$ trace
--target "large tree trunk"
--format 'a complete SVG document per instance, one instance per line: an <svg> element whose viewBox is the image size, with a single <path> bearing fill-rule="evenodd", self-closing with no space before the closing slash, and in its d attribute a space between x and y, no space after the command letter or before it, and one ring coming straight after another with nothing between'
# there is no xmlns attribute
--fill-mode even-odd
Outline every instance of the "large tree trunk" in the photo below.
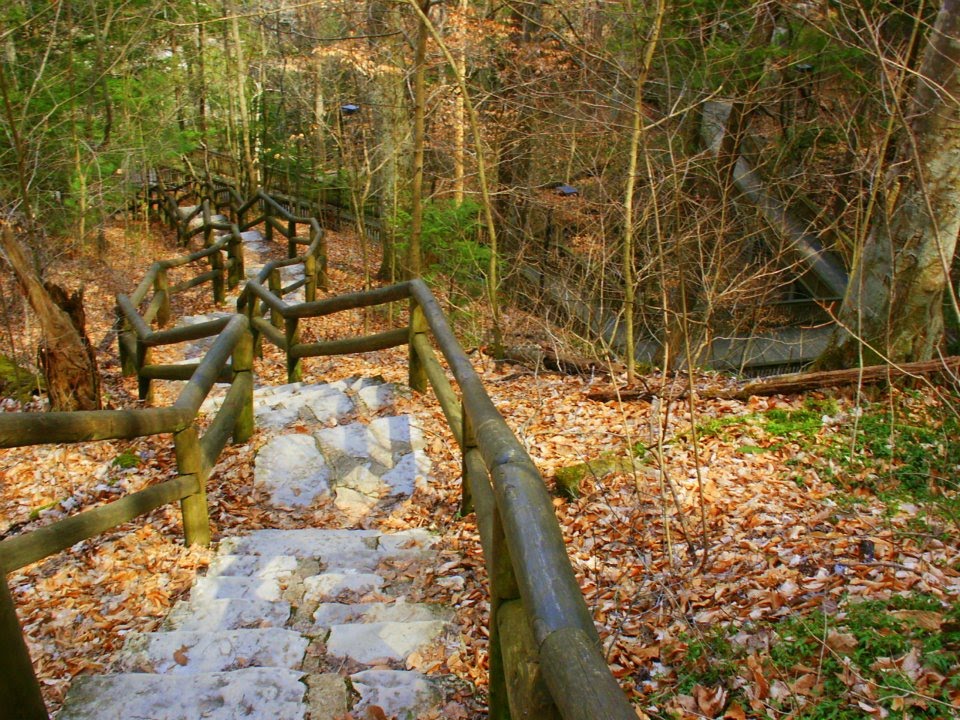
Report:
<svg viewBox="0 0 960 720"><path fill-rule="evenodd" d="M101 408L99 379L92 347L82 332L83 314L81 293L69 298L63 290L53 285L55 297L44 286L19 242L15 238L10 227L5 225L0 233L0 244L26 296L40 323L43 339L40 352L51 408L58 411L93 410ZM64 306L58 304L57 297Z"/></svg>
<svg viewBox="0 0 960 720"><path fill-rule="evenodd" d="M909 113L909 124L900 143L896 162L887 179L888 202L877 203L881 209L855 265L839 317L841 326L834 343L821 360L823 367L842 367L885 360L896 362L930 359L942 339L944 324L942 303L960 227L960 18L960 0L943 0L935 25L930 32Z"/></svg>

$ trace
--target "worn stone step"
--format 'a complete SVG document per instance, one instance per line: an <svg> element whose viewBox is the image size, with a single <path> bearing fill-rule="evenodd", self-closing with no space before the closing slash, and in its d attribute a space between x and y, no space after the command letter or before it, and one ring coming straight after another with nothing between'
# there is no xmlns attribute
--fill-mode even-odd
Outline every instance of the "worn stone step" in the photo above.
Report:
<svg viewBox="0 0 960 720"><path fill-rule="evenodd" d="M119 664L123 671L168 674L191 674L227 671L250 667L273 667L295 669L300 666L309 641L296 632L279 628L233 630L213 632L177 631L149 633L130 633L119 656Z"/></svg>
<svg viewBox="0 0 960 720"><path fill-rule="evenodd" d="M415 529L393 533L381 533L375 530L332 530L312 528L290 530L268 529L256 531L241 537L226 538L220 542L220 551L227 553L274 556L285 555L319 560L327 570L333 569L374 570L382 561L411 561L429 557L437 538L425 529Z"/></svg>
<svg viewBox="0 0 960 720"><path fill-rule="evenodd" d="M258 599L273 602L281 600L282 588L277 578L255 578L233 577L202 577L197 579L191 590L191 600L198 601L233 598L248 599Z"/></svg>
<svg viewBox="0 0 960 720"><path fill-rule="evenodd" d="M374 573L361 572L353 569L345 569L340 571L324 573L305 578L303 582L304 588L304 602L323 602L334 601L346 595L353 596L359 596L380 589L384 582L382 577Z"/></svg>
<svg viewBox="0 0 960 720"><path fill-rule="evenodd" d="M298 420L321 423L338 422L356 413L356 405L346 392L351 386L346 380L338 383L305 385L301 383L294 383L273 387L256 388L254 392L254 412L257 426L266 429L278 429ZM201 407L201 411L210 414L219 409L223 401L223 393L208 398Z"/></svg>
<svg viewBox="0 0 960 720"><path fill-rule="evenodd" d="M451 610L440 605L420 603L407 603L400 599L392 603L381 602L348 604L344 603L321 603L312 615L315 623L318 628L329 628L336 625L360 623L435 621L433 620L449 621L453 615Z"/></svg>
<svg viewBox="0 0 960 720"><path fill-rule="evenodd" d="M360 697L352 712L357 717L370 716L364 713L370 706L378 706L387 717L409 720L428 716L433 717L442 700L442 693L436 681L422 674L411 671L377 670L367 670L350 675L351 685Z"/></svg>
<svg viewBox="0 0 960 720"><path fill-rule="evenodd" d="M208 599L187 601L180 601L173 608L164 622L164 627L169 630L202 631L211 632L222 630L273 627L283 627L287 622L291 613L291 605L286 602L275 602L257 599L230 598Z"/></svg>
<svg viewBox="0 0 960 720"><path fill-rule="evenodd" d="M297 571L299 561L294 556L241 555L219 554L213 558L206 572L206 577L233 576L282 579L287 578Z"/></svg>
<svg viewBox="0 0 960 720"><path fill-rule="evenodd" d="M360 623L332 625L326 644L327 653L339 657L347 657L363 664L374 664L387 660L404 661L412 652L427 646L443 634L449 627L449 623L441 620L420 620L422 621Z"/></svg>
<svg viewBox="0 0 960 720"><path fill-rule="evenodd" d="M176 676L138 673L79 677L71 685L63 707L57 716L58 720L181 720L187 718L202 718L206 720L234 720L241 717L251 720L303 720L306 710L303 700L306 686L301 682L302 672L281 668L249 668L235 671Z"/></svg>
<svg viewBox="0 0 960 720"><path fill-rule="evenodd" d="M261 448L255 459L254 474L254 485L263 489L269 494L271 504L277 507L286 508L309 506L316 498L330 493L331 471L312 436L303 434L283 434L273 438Z"/></svg>

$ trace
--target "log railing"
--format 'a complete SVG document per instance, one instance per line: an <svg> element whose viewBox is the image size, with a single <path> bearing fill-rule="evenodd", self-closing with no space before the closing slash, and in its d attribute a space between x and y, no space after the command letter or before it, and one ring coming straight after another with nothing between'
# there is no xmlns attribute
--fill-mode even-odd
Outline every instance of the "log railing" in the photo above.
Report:
<svg viewBox="0 0 960 720"><path fill-rule="evenodd" d="M244 285L238 300L238 315L197 326L152 331L149 323L164 316L164 287L158 271L149 274L131 296L117 299L126 328L121 335L121 355L132 356L143 394L149 395L150 379L180 377L172 366L157 366L144 361L146 347L219 334L203 361L191 369L190 380L171 408L69 414L75 421L55 413L0 418L0 446L7 447L38 442L71 442L172 432L177 449L179 478L108 505L23 536L0 542L0 565L7 572L98 532L121 517L128 519L173 499L183 500L186 542L207 542L203 486L231 432L236 441L252 433L252 360L256 341L266 339L285 351L288 380L300 379L302 358L370 351L408 344L409 384L417 392L432 388L462 455L462 512L475 512L491 590L489 718L498 719L529 717L571 720L632 720L637 716L605 662L597 631L576 580L544 480L524 448L495 407L429 288L420 280L319 300L315 298L317 271L307 264L320 255L322 233L314 220L297 215L260 190L239 206L235 193L212 198L214 208L229 207L235 231L258 224L286 238L290 256L304 241L296 238L296 224L308 224L312 230L307 253L269 263ZM46 717L5 582L0 584L0 631L7 653L0 655L0 703L9 698L19 707L40 709L24 717ZM313 343L300 342L300 320L393 302L409 303L409 321L405 326L372 335ZM201 439L192 421L212 384L229 376L234 382L219 413ZM280 287L279 268L303 262L308 300L292 305L282 298L293 289ZM200 216L206 237L215 225L209 197L194 211L172 210L179 227ZM137 311L152 287L155 294L143 316ZM243 222L243 215L255 207L261 213L255 221ZM11 543L44 549L10 551ZM433 350L435 345L446 362L446 369ZM200 253L225 241L221 237Z"/></svg>
<svg viewBox="0 0 960 720"><path fill-rule="evenodd" d="M431 386L463 455L463 512L475 511L488 572L491 597L490 638L490 718L628 719L636 716L600 653L600 640L566 554L563 538L543 479L527 452L499 414L428 287L421 280L290 306L262 284L268 268L247 283L239 304L249 316L253 332L286 351L289 382L300 379L302 357L362 352L409 344L409 384L418 392ZM405 300L410 301L410 321L406 327L366 336L308 344L298 342L299 319ZM458 397L433 349L435 342L460 390ZM261 303L271 309L272 321L260 317Z"/></svg>
<svg viewBox="0 0 960 720"><path fill-rule="evenodd" d="M252 376L253 348L247 318L235 314L218 328L216 340L201 362L193 367L187 383L171 407L104 411L0 414L0 447L8 448L39 444L80 442L171 434L176 453L177 477L125 496L113 502L0 541L0 694L0 707L28 720L47 718L39 684L17 621L6 574L140 517L167 503L180 501L185 543L210 543L209 517L205 483L228 439L244 443L253 433ZM222 406L202 436L196 421L200 406L215 383L226 379L231 385Z"/></svg>

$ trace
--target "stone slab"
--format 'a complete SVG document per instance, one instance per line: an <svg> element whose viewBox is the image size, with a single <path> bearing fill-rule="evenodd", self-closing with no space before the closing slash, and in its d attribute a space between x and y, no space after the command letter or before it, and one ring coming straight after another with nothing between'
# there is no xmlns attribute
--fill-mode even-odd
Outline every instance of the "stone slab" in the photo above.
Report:
<svg viewBox="0 0 960 720"><path fill-rule="evenodd" d="M346 594L364 594L380 588L384 582L383 578L373 573L360 572L353 569L346 569L338 572L328 572L305 578L303 583L305 588L304 601L318 600L322 602L334 600Z"/></svg>
<svg viewBox="0 0 960 720"><path fill-rule="evenodd" d="M447 621L452 618L452 611L442 606L422 603L409 603L399 600L392 603L358 603L354 604L334 603L321 603L312 616L317 627L329 628L335 625L358 623L402 622L431 621L436 620Z"/></svg>
<svg viewBox="0 0 960 720"><path fill-rule="evenodd" d="M290 604L285 602L274 602L258 599L224 598L177 602L164 622L164 627L173 630L213 631L249 628L283 627L289 619L291 611Z"/></svg>
<svg viewBox="0 0 960 720"><path fill-rule="evenodd" d="M354 710L356 716L363 717L363 711L370 706L379 706L386 716L400 720L414 720L428 715L438 707L442 701L442 694L436 684L427 677L419 673L408 671L376 670L366 670L350 676L353 687L361 696Z"/></svg>
<svg viewBox="0 0 960 720"><path fill-rule="evenodd" d="M279 628L233 630L216 632L174 631L151 633L130 633L119 656L120 667L126 672L142 672L172 674L193 674L219 672L251 667L274 667L294 669L299 668L309 641L296 632Z"/></svg>
<svg viewBox="0 0 960 720"><path fill-rule="evenodd" d="M71 686L63 707L57 716L58 720L181 720L188 718L202 718L206 720L234 720L240 716L248 720L303 720L306 709L303 700L306 688L301 681L302 672L278 668L250 668L227 673L214 673L186 676L176 676L149 674L124 674L78 677Z"/></svg>
<svg viewBox="0 0 960 720"><path fill-rule="evenodd" d="M442 634L449 625L443 621L437 620L365 623L332 625L327 642L327 650L329 654L340 657L347 657L361 663L370 664L379 662L385 659L403 661L413 652L429 644Z"/></svg>
<svg viewBox="0 0 960 720"><path fill-rule="evenodd" d="M330 471L312 436L300 434L289 434L274 437L260 449L255 460L254 483L269 492L272 505L288 508L308 506L318 497L330 492Z"/></svg>
<svg viewBox="0 0 960 720"><path fill-rule="evenodd" d="M196 580L191 590L191 601L234 598L243 599L256 599L273 602L281 601L282 589L280 584L276 578L255 578L227 577L201 577Z"/></svg>
<svg viewBox="0 0 960 720"><path fill-rule="evenodd" d="M206 577L227 576L236 576L280 579L289 577L297 570L298 560L292 556L236 555L223 554L214 557L206 571Z"/></svg>

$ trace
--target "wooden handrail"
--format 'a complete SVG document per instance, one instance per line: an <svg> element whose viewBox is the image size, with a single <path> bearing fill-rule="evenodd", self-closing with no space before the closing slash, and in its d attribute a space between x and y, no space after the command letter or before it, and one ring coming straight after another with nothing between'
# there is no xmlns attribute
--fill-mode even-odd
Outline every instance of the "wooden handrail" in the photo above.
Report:
<svg viewBox="0 0 960 720"><path fill-rule="evenodd" d="M490 718L522 716L574 720L634 720L635 713L603 659L598 634L574 574L544 480L524 448L495 407L429 288L419 279L387 287L296 304L285 304L275 273L277 268L313 259L321 246L322 232L314 219L305 219L314 231L307 254L270 263L244 286L237 305L247 313L186 328L154 331L136 309L165 266L157 263L150 283L142 282L132 298L117 296L121 314L136 337L140 369L148 347L216 335L216 339L171 408L70 414L89 418L82 430L54 414L36 414L28 423L46 423L44 442L57 438L129 437L143 429L174 433L180 477L31 533L0 542L0 569L14 569L101 531L119 518L129 519L171 500L182 499L186 542L210 540L204 489L206 478L230 435L244 441L252 430L252 358L254 334L262 334L286 351L289 378L299 378L301 357L366 351L409 344L411 386L421 391L430 383L463 455L464 509L474 508L490 582ZM369 336L305 344L298 341L300 319L405 300L411 301L410 325ZM192 421L208 392L228 367L234 384L202 439ZM256 202L292 224L287 228L267 215L267 225L287 237L292 250L295 224L305 223L261 190L235 211L237 219ZM26 443L26 433L0 414L0 447ZM459 389L460 401L430 343L431 335ZM275 327L259 316L260 301L273 311ZM19 680L0 678L0 697L17 692L8 684ZM201 202L205 233L212 225L208 201ZM36 678L21 678L30 696ZM147 366L155 376L164 375L166 366ZM244 223L230 223L235 237ZM222 238L208 249L226 244Z"/></svg>

